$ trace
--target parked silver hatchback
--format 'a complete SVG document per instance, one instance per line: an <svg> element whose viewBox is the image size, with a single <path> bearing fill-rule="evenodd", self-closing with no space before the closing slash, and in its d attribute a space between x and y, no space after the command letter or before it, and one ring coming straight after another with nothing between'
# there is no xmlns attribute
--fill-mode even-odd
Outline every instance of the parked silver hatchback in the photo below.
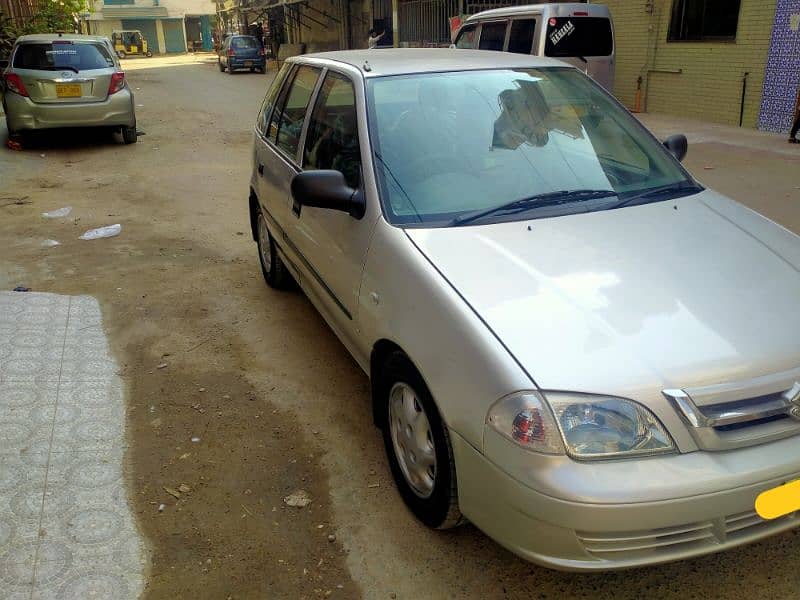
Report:
<svg viewBox="0 0 800 600"><path fill-rule="evenodd" d="M381 429L394 482L412 513L430 527L445 528L467 519L512 551L532 561L560 569L595 570L633 567L695 556L743 544L800 525L800 429L800 237L700 184L678 163L688 149L683 135L659 142L609 94L578 69L556 60L528 55L474 50L409 49L323 53L288 59L267 94L255 127L249 210L264 276L276 288L295 279L372 381L372 416Z"/></svg>
<svg viewBox="0 0 800 600"><path fill-rule="evenodd" d="M137 141L135 110L133 95L107 37L66 34L40 34L19 37L12 51L9 64L3 75L6 92L2 100L9 133L12 137L30 130L77 127L106 127L119 130L126 145Z"/></svg>

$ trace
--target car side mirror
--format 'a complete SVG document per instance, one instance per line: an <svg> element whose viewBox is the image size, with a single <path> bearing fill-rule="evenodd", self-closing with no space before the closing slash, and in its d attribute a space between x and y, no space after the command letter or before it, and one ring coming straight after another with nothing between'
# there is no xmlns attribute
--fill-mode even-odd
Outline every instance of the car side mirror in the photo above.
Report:
<svg viewBox="0 0 800 600"><path fill-rule="evenodd" d="M688 150L688 142L686 136L682 134L675 134L663 141L664 146L681 162L686 155Z"/></svg>
<svg viewBox="0 0 800 600"><path fill-rule="evenodd" d="M342 173L335 170L310 170L299 173L292 178L291 185L292 197L297 204L346 212L356 219L361 219L365 213L365 203L363 192L352 188L348 186Z"/></svg>

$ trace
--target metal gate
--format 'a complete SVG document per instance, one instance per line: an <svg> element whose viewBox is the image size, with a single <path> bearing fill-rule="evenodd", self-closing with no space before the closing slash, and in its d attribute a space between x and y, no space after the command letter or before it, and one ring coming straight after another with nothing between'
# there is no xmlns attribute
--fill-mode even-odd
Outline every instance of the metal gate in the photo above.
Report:
<svg viewBox="0 0 800 600"><path fill-rule="evenodd" d="M400 36L400 42L415 46L438 45L450 45L450 37L449 18L465 14L469 15L486 10L503 7L530 4L533 0L414 0L404 1L399 2Z"/></svg>
<svg viewBox="0 0 800 600"><path fill-rule="evenodd" d="M399 26L400 42L413 46L418 46L449 44L450 40L449 18L460 14L461 0L413 0L399 3Z"/></svg>

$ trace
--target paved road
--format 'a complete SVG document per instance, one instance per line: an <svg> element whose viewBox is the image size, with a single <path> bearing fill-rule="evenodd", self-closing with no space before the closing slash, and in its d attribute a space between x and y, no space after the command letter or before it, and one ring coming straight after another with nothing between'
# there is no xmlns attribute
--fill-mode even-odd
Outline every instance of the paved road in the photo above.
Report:
<svg viewBox="0 0 800 600"><path fill-rule="evenodd" d="M24 204L0 207L0 290L24 283L37 290L97 297L127 392L127 475L129 498L153 558L146 589L150 597L297 597L440 598L682 598L795 597L800 581L800 536L790 533L720 555L660 567L613 574L579 575L553 572L520 561L470 526L448 533L431 532L416 524L402 505L388 476L381 440L370 419L367 380L302 294L269 291L261 280L254 245L249 238L246 207L250 154L250 127L271 75L218 73L215 64L190 57L125 61L131 83L137 88L139 126L147 133L135 147L123 147L103 137L81 140L62 135L44 137L24 153L3 152L0 161L1 196L27 197ZM734 144L706 141L692 146L688 163L704 180L782 220L797 231L800 225L799 157L762 149L756 154ZM120 222L121 236L87 243L76 239L86 228ZM299 488L311 493L312 503L301 509L284 506L283 497ZM68 219L44 221L39 213L70 204L74 212ZM193 489L178 500L163 491L184 483ZM61 247L41 248L42 239L59 239Z"/></svg>

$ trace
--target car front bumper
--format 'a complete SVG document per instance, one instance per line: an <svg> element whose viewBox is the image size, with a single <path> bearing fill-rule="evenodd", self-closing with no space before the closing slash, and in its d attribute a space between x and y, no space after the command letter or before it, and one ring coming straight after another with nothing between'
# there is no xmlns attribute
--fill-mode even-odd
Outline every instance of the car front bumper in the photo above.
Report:
<svg viewBox="0 0 800 600"><path fill-rule="evenodd" d="M57 128L106 126L113 127L127 126L132 128L136 122L132 95L128 90L124 89L108 97L105 101L86 103L35 103L29 98L10 92L6 93L3 102L9 129L16 131Z"/></svg>
<svg viewBox="0 0 800 600"><path fill-rule="evenodd" d="M642 502L625 502L622 497L617 501L591 502L566 496L561 498L539 491L509 475L493 463L456 433L451 432L458 477L459 504L464 515L488 535L516 554L530 561L555 569L573 571L597 571L630 568L689 558L738 546L799 526L800 517L795 513L770 521L763 520L754 512L754 501L760 492L800 477L795 440L782 440L794 444L794 466L788 468L786 475L738 487L684 496L668 497ZM643 479L639 471L628 485L645 489L652 483L664 495L665 479L682 478L676 489L684 490L687 479L694 482L698 489L707 489L718 474L695 469L696 461L681 461L679 455L650 458L649 479ZM615 461L614 469L625 469L625 461ZM570 478L559 475L566 489ZM682 463L687 467L683 473L674 465Z"/></svg>

